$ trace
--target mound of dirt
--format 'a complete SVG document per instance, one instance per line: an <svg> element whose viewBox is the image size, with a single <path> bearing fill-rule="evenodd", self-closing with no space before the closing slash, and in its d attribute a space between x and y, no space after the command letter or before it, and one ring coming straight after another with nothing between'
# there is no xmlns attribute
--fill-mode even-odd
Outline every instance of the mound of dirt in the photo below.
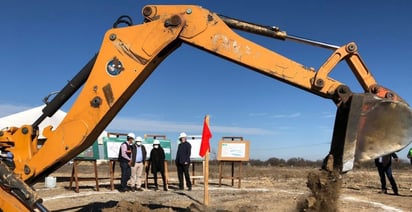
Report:
<svg viewBox="0 0 412 212"><path fill-rule="evenodd" d="M35 183L34 188L42 198L45 207L52 211L77 212L101 211L105 212L124 211L189 211L193 212L266 211L327 211L344 212L361 211L365 212L386 211L409 211L412 207L411 201L412 195L412 185L411 170L398 170L395 163L393 171L399 187L400 196L391 195L391 190L386 194L380 194L380 181L376 169L355 170L341 176L333 172L321 170L317 167L307 167L245 166L243 170L241 184L237 180L233 181L224 178L220 185L218 166L211 166L211 176L209 180L209 205L205 206L203 202L204 196L204 189L203 180L197 179L192 191L179 190L175 170L169 171L169 191L154 191L153 180L149 180L148 188L141 192L120 192L111 189L110 182L107 178L108 173L107 164L99 168L99 191L94 181L81 181L78 193L68 186L72 167L66 167L53 174L57 177L56 188L46 188L43 182ZM86 166L81 171L82 175L92 172L90 167ZM115 184L118 184L120 174L117 168Z"/></svg>
<svg viewBox="0 0 412 212"><path fill-rule="evenodd" d="M297 203L297 209L300 211L325 211L334 212L338 211L338 205L341 188L342 182L340 174L336 171L332 172L324 170L317 171L313 171L308 174L308 178L307 185L311 192L307 197Z"/></svg>

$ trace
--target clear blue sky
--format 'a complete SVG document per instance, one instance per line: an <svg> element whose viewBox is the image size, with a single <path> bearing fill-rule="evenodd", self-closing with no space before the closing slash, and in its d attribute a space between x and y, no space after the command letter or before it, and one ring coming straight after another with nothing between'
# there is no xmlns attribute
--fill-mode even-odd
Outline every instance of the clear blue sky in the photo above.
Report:
<svg viewBox="0 0 412 212"><path fill-rule="evenodd" d="M379 83L395 91L407 101L412 102L411 88L412 48L411 1L351 1L271 1L265 0L243 1L169 1L116 0L24 1L16 0L2 2L0 17L0 39L2 43L0 50L2 69L0 104L0 117L41 105L43 99L48 93L60 90L85 64L99 49L105 31L111 28L114 21L121 15L130 15L136 25L142 21L141 9L148 4L196 4L220 14L263 25L277 26L290 34L340 46L352 41L358 44L360 54ZM256 159L301 157L312 160L322 159L329 151L336 108L332 101L314 95L249 70L197 49L184 45L164 61L130 100L106 129L112 132L134 132L139 135L148 134L163 134L174 142L182 130L191 134L201 134L203 116L210 114L210 124L213 135L211 142L213 151L217 151L217 143L224 136L241 136L251 142L250 157ZM332 52L316 47L241 33L245 37L304 65L318 69ZM363 92L344 62L330 76L346 84L355 92ZM72 100L61 108L66 112L70 107ZM406 150L399 153L401 159L406 159Z"/></svg>

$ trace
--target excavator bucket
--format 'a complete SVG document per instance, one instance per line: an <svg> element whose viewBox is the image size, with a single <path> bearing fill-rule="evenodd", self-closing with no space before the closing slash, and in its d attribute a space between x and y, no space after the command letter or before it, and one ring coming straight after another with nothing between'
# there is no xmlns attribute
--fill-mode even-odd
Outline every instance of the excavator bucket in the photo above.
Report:
<svg viewBox="0 0 412 212"><path fill-rule="evenodd" d="M334 158L334 167L339 169L343 172L351 171L355 163L370 160L386 154L398 151L409 145L412 140L412 110L407 104L401 101L395 101L387 99L383 99L369 93L363 94L353 94L348 105L339 105L336 115L334 130L332 139L331 152Z"/></svg>

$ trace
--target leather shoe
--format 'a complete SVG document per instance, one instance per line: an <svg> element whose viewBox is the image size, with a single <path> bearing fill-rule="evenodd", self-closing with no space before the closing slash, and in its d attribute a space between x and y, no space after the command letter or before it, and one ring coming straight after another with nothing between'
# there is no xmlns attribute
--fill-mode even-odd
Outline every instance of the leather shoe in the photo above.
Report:
<svg viewBox="0 0 412 212"><path fill-rule="evenodd" d="M382 189L382 190L377 193L380 193L387 194L387 190Z"/></svg>

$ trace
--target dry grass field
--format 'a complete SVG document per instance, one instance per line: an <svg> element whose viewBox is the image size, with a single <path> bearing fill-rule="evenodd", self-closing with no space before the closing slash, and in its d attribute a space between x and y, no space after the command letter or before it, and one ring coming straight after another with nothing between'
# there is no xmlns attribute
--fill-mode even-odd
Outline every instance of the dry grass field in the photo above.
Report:
<svg viewBox="0 0 412 212"><path fill-rule="evenodd" d="M169 163L169 191L155 191L152 187L152 179L149 179L148 189L141 192L130 192L120 193L116 190L110 189L108 164L103 163L98 166L99 184L99 191L96 191L95 181L80 181L79 194L69 187L69 181L73 167L66 165L52 174L57 178L56 188L45 188L44 182L36 183L34 187L42 198L45 206L52 211L103 211L107 212L120 211L270 211L338 211L342 212L363 211L404 211L408 212L412 211L412 170L398 167L394 164L393 173L398 184L400 196L391 195L391 190L386 194L380 194L380 184L377 172L374 168L359 168L343 175L328 175L321 177L326 172L321 172L318 167L253 166L249 165L242 166L242 176L239 189L239 180L235 179L232 186L232 179L223 179L219 185L219 166L215 163L210 164L208 205L204 206L204 185L202 179L196 179L192 191L177 190L177 182L176 173L173 165ZM85 177L94 176L93 168L90 164L86 163L79 166L79 177ZM231 175L231 164L224 164L222 174L227 177ZM115 184L119 183L120 172L117 164L115 175ZM239 166L235 163L233 175L238 176ZM201 163L196 168L196 176L201 175ZM309 189L308 185L315 187L314 191ZM307 209L308 203L312 208Z"/></svg>

